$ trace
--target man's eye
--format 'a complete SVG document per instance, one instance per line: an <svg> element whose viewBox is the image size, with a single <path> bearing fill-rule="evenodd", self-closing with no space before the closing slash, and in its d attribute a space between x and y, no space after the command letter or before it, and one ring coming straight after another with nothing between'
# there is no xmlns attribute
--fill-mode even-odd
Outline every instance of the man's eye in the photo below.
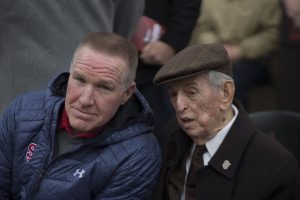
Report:
<svg viewBox="0 0 300 200"><path fill-rule="evenodd" d="M101 90L110 90L111 88L109 86L105 85L98 85L97 88Z"/></svg>
<svg viewBox="0 0 300 200"><path fill-rule="evenodd" d="M74 79L79 82L82 83L86 82L85 81L83 78L79 77L75 77Z"/></svg>
<svg viewBox="0 0 300 200"><path fill-rule="evenodd" d="M197 93L198 92L192 91L188 91L187 94L189 97L195 97Z"/></svg>

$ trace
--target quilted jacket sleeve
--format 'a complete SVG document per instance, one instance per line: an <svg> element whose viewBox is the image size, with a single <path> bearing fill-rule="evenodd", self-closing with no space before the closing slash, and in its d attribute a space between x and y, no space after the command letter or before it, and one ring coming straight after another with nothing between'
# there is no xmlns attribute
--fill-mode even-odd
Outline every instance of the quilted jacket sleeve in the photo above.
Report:
<svg viewBox="0 0 300 200"><path fill-rule="evenodd" d="M136 149L135 153L131 155L126 161L122 163L115 172L110 182L106 188L93 199L96 200L125 200L148 200L152 199L153 193L157 183L158 176L160 169L160 164L161 160L160 149L156 140L152 134L151 137L148 137L148 143L152 143L144 147Z"/></svg>
<svg viewBox="0 0 300 200"><path fill-rule="evenodd" d="M12 110L12 106L8 110L4 112L0 119L0 198L1 200L12 199L11 196L10 192L11 188L12 170L11 172L12 167L13 149L13 137L12 135L14 124L13 125L14 120L14 115Z"/></svg>

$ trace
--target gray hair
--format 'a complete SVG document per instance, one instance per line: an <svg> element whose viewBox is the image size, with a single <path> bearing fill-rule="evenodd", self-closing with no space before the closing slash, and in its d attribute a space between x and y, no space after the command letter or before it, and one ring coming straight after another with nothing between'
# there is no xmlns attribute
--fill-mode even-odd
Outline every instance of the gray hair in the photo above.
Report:
<svg viewBox="0 0 300 200"><path fill-rule="evenodd" d="M213 70L208 72L208 79L213 86L218 87L222 86L222 85L224 81L229 81L227 80L233 81L233 78L230 76L221 72L215 71L214 72Z"/></svg>

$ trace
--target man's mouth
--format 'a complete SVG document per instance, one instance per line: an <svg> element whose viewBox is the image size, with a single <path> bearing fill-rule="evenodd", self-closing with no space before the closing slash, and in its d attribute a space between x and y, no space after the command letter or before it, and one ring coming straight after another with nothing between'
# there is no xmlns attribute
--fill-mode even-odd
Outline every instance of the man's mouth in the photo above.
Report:
<svg viewBox="0 0 300 200"><path fill-rule="evenodd" d="M86 119L84 118L89 118L93 116L94 116L94 114L77 108L74 108L75 114L76 117Z"/></svg>
<svg viewBox="0 0 300 200"><path fill-rule="evenodd" d="M192 118L182 117L184 118L180 118L181 121L186 124L186 123L190 123L194 121Z"/></svg>

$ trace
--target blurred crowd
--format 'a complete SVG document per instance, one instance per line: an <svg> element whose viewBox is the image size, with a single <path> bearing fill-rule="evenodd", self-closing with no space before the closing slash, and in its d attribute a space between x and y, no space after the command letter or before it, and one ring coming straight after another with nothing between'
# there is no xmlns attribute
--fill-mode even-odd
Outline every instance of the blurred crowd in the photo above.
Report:
<svg viewBox="0 0 300 200"><path fill-rule="evenodd" d="M162 87L152 85L152 80L157 70L176 53L188 45L218 42L222 43L227 50L234 67L234 77L236 85L236 96L249 111L250 95L252 90L262 85L271 83L274 94L275 109L290 110L300 112L300 81L298 77L300 68L300 5L299 0L279 0L253 1L245 0L241 1L231 0L220 2L216 0L195 0L191 1L177 0L116 1L117 3L106 1L94 3L90 1L46 1L42 3L36 0L29 3L21 1L10 1L6 0L1 3L0 33L0 82L2 86L0 98L0 112L18 95L32 90L44 88L54 75L69 68L68 62L77 43L85 33L95 31L103 31L114 32L130 39L140 32L140 39L144 44L139 46L140 58L136 81L139 89L149 102L156 116L157 127L161 126L174 112L170 105L166 92ZM140 29L144 29L142 33Z"/></svg>

